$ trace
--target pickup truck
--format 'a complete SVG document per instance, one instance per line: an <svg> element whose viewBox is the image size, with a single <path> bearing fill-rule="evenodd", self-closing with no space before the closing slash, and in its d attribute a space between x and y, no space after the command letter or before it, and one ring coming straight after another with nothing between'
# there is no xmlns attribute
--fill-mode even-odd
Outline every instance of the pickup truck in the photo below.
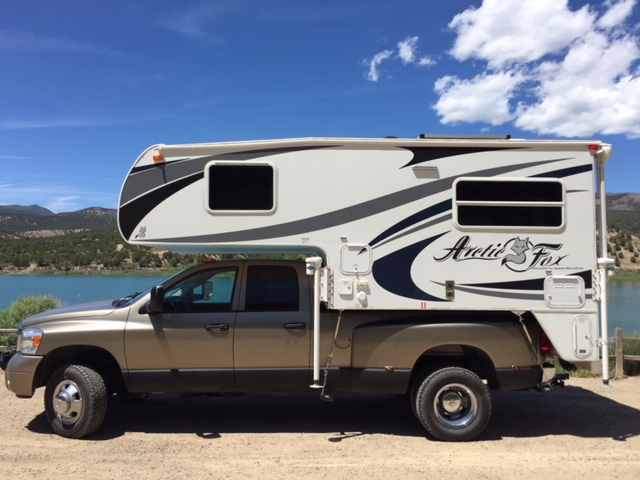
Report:
<svg viewBox="0 0 640 480"><path fill-rule="evenodd" d="M205 394L255 392L302 392L321 387L324 399L334 392L396 394L407 395L415 414L431 436L444 441L462 441L477 438L489 422L491 411L490 389L517 390L548 386L554 373L544 361L546 340L534 318L509 312L460 312L392 310L320 310L320 352L322 356L322 385L312 385L313 331L313 279L306 274L304 261L239 260L201 263L184 270L143 292L106 303L65 307L27 318L20 324L17 349L3 354L0 365L5 371L6 387L20 398L31 398L38 387L45 387L45 412L53 430L62 437L81 438L97 430L103 422L110 395L144 395L156 392L172 392Z"/></svg>

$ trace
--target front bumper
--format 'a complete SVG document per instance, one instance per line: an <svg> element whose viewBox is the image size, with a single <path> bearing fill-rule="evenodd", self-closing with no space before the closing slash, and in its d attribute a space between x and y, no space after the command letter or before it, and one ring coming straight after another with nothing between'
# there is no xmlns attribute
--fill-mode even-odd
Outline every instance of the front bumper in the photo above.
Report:
<svg viewBox="0 0 640 480"><path fill-rule="evenodd" d="M9 361L16 353L16 348L9 350L1 352L0 353L0 369L4 371L7 367Z"/></svg>
<svg viewBox="0 0 640 480"><path fill-rule="evenodd" d="M12 392L18 397L29 398L33 396L34 392L34 379L37 368L43 357L30 355L28 356L18 353L14 353L10 357L5 369L5 384L8 390Z"/></svg>

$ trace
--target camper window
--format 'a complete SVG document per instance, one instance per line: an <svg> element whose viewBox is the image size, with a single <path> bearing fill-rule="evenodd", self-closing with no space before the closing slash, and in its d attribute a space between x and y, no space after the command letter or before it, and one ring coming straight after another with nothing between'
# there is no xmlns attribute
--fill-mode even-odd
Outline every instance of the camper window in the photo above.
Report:
<svg viewBox="0 0 640 480"><path fill-rule="evenodd" d="M208 180L208 208L212 213L225 212L257 212L264 213L273 211L275 207L275 181L274 168L267 164L229 164L213 162L208 164L206 169Z"/></svg>
<svg viewBox="0 0 640 480"><path fill-rule="evenodd" d="M462 227L479 227L558 228L564 225L564 188L562 183L558 181L538 180L510 180L464 179L456 182L455 191L456 222Z"/></svg>

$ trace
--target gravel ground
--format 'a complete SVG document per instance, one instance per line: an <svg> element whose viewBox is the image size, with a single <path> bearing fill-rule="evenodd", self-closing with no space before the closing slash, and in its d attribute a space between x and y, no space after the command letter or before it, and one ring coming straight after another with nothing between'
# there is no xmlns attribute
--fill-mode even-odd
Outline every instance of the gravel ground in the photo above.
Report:
<svg viewBox="0 0 640 480"><path fill-rule="evenodd" d="M0 471L11 479L44 479L75 478L106 479L209 478L214 479L261 478L296 479L301 478L394 479L433 478L516 479L544 478L581 479L601 475L608 479L638 479L640 474L640 377L611 381L610 387L603 387L601 379L571 379L566 386L545 394L530 392L495 393L492 421L480 440L467 443L444 443L430 440L412 414L407 399L397 396L336 396L331 403L320 401L317 393L306 395L248 395L236 397L203 397L183 398L173 395L155 395L138 402L112 399L105 424L97 433L83 440L69 440L53 435L43 414L43 390L39 389L33 399L18 399L4 388L4 375L0 372Z"/></svg>

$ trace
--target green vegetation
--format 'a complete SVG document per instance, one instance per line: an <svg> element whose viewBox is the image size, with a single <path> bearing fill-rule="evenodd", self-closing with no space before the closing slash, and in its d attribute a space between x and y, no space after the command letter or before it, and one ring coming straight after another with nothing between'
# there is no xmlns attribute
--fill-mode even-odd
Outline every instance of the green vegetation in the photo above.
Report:
<svg viewBox="0 0 640 480"><path fill-rule="evenodd" d="M6 310L0 310L0 329L16 329L21 321L30 316L58 307L60 303L58 299L50 295L44 296L25 296L17 298ZM0 345L5 346L16 345L17 336L14 332L7 334L0 334Z"/></svg>
<svg viewBox="0 0 640 480"><path fill-rule="evenodd" d="M617 218L625 218L630 221L617 221L610 224L608 235L608 253L609 257L614 259L615 263L615 275L609 278L613 281L640 281L640 240L637 225L629 220L634 220L638 212L628 212L610 212L612 217ZM634 215L625 215L617 216L613 214L636 214Z"/></svg>
<svg viewBox="0 0 640 480"><path fill-rule="evenodd" d="M183 255L172 252L162 252L152 249L126 244L114 229L106 230L90 230L57 236L13 239L3 239L3 247L0 251L0 273L17 273L25 271L32 273L71 273L128 272L135 271L138 275L141 271L161 269L174 270L201 261L203 255Z"/></svg>
<svg viewBox="0 0 640 480"><path fill-rule="evenodd" d="M623 365L623 371L625 375L629 376L633 376L640 375L640 361L624 360ZM623 355L629 355L640 356L640 343L634 343L625 342L623 345ZM630 335L624 334L625 337L633 337L637 338L640 337L640 334L634 334Z"/></svg>

